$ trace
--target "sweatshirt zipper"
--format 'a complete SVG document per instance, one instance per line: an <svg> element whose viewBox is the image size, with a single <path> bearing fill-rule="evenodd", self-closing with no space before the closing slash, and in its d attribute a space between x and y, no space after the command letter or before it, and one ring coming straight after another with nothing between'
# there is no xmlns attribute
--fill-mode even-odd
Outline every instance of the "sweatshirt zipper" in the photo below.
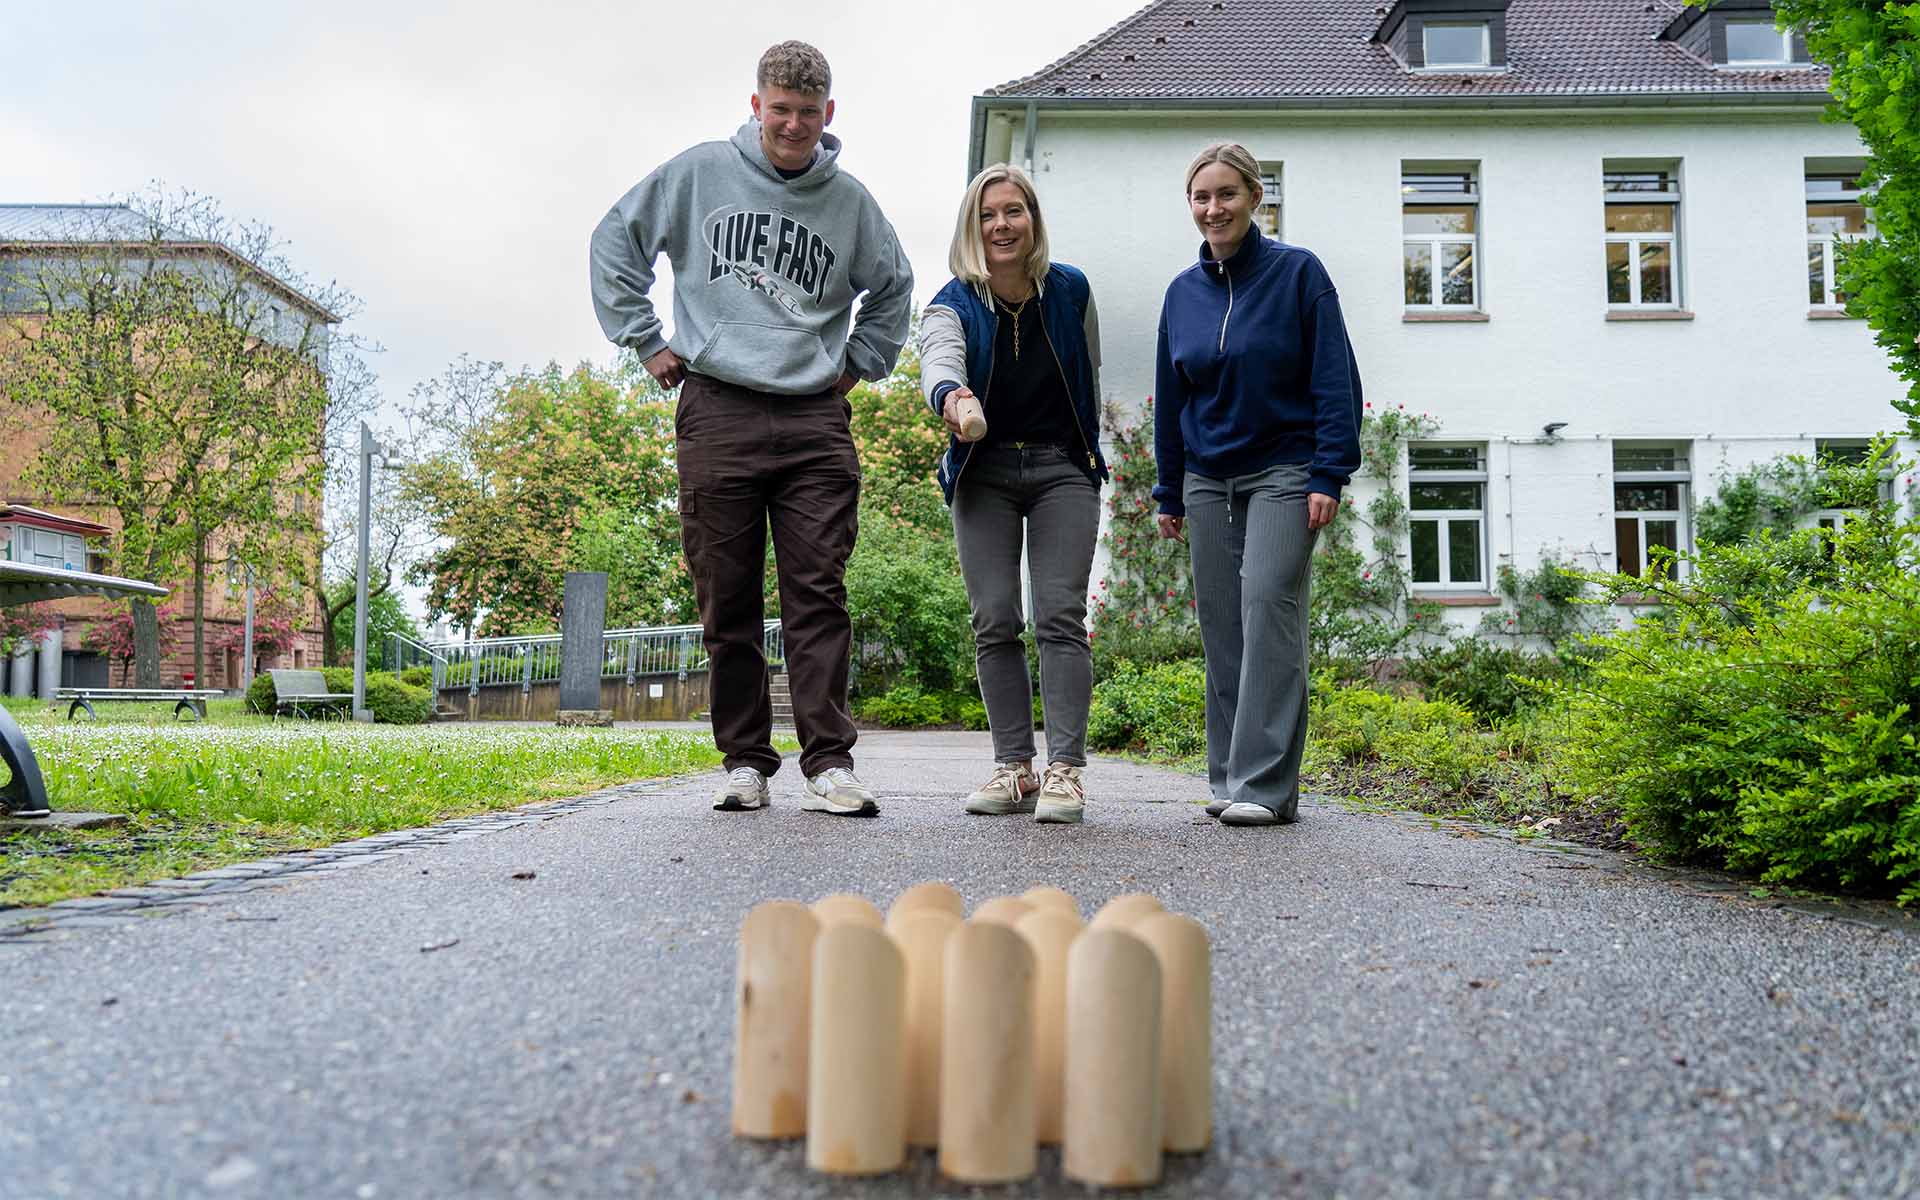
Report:
<svg viewBox="0 0 1920 1200"><path fill-rule="evenodd" d="M1222 274L1226 281L1228 293L1228 304L1221 325L1218 343L1218 351L1224 355L1224 345L1234 301L1232 281L1230 271L1222 263Z"/></svg>
<svg viewBox="0 0 1920 1200"><path fill-rule="evenodd" d="M1080 436L1087 460L1089 470L1097 470L1091 448L1074 403L1070 384L1056 349L1047 330L1044 311L1040 314L1043 337L1046 341L1063 383L1076 429Z"/></svg>

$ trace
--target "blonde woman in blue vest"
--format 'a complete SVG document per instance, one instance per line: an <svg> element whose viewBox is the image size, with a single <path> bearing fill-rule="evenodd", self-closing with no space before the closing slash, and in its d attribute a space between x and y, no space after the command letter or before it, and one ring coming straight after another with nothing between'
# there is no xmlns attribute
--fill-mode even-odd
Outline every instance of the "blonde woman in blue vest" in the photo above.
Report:
<svg viewBox="0 0 1920 1200"><path fill-rule="evenodd" d="M1100 516L1100 485L1107 473L1099 445L1099 337L1095 306L1087 280L1079 270L1050 260L1045 224L1032 180L1020 167L996 163L974 177L963 198L948 258L953 275L924 312L920 345L923 390L952 437L936 474L950 508L970 605L979 680L993 741L995 764L986 782L966 799L967 812L988 815L1031 813L1040 823L1079 823L1087 802L1082 778L1093 672L1085 622L1088 584ZM1032 689L1024 646L1020 567L1024 549L1030 578L1047 748L1045 771L1035 771Z"/></svg>

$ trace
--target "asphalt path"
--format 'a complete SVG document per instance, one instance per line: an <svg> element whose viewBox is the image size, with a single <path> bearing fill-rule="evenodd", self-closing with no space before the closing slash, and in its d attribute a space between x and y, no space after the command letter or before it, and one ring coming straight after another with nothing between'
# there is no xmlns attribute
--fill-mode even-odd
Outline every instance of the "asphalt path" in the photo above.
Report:
<svg viewBox="0 0 1920 1200"><path fill-rule="evenodd" d="M923 1152L900 1175L853 1183L808 1174L800 1145L736 1142L728 1122L735 930L754 902L860 891L881 906L908 884L944 878L973 902L1047 883L1067 887L1089 913L1112 894L1144 890L1204 922L1213 935L1216 1139L1207 1153L1171 1159L1158 1194L1217 1197L1899 1197L1920 1194L1920 940L1910 921L1884 910L1761 902L1744 886L1433 821L1309 803L1293 827L1230 830L1204 818L1204 786L1188 776L1108 759L1089 766L1090 819L1080 828L963 815L959 800L985 773L984 734L867 735L859 765L884 798L881 817L864 821L801 813L793 763L774 780L775 808L747 815L709 811L716 776L631 785L582 801L392 838L40 914L0 913L0 990L9 1018L0 1065L0 1197L474 1197L1084 1195L1047 1151L1032 1182L984 1191L943 1182Z"/></svg>

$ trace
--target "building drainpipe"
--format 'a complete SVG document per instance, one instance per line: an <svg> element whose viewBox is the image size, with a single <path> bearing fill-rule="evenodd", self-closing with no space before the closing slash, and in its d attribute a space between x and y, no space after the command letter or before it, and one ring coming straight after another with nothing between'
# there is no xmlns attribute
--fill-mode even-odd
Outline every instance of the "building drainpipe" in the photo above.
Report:
<svg viewBox="0 0 1920 1200"><path fill-rule="evenodd" d="M61 629L55 628L41 635L39 653L39 684L40 698L49 703L53 702L61 685L62 653L63 634Z"/></svg>
<svg viewBox="0 0 1920 1200"><path fill-rule="evenodd" d="M1034 148L1037 138L1037 104L1030 100L1026 106L1024 145L1023 149L1025 169L1030 176L1034 172L1035 156Z"/></svg>

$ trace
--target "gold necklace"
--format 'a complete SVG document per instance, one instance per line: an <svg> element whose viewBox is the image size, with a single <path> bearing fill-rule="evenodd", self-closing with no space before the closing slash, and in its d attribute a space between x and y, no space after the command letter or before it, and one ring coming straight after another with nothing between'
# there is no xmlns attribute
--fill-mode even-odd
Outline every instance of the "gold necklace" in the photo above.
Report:
<svg viewBox="0 0 1920 1200"><path fill-rule="evenodd" d="M1013 343L1013 355L1016 362L1019 360L1021 352L1020 327L1020 319L1026 306L1034 298L1030 295L1016 306L1003 300L999 301L1002 309L1012 317L1013 321L1012 337Z"/></svg>

